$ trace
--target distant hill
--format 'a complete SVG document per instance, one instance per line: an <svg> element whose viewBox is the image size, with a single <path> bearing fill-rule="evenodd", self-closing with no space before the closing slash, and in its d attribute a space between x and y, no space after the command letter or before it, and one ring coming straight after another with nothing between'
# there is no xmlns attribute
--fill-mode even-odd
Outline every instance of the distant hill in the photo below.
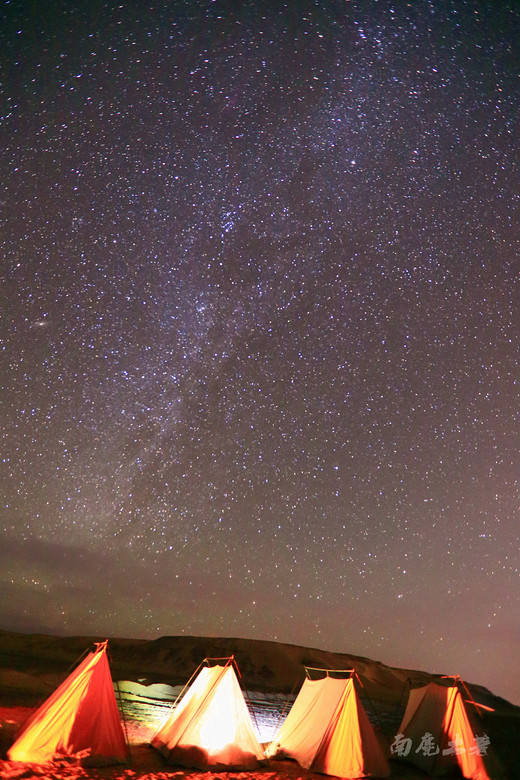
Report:
<svg viewBox="0 0 520 780"><path fill-rule="evenodd" d="M234 638L210 638L183 636L165 637L153 640L125 639L113 638L108 642L113 680L132 680L144 683L156 683L183 684L204 658L235 656L246 689L267 692L289 693L303 682L305 666L329 669L356 669L369 698L388 705L399 704L408 677L416 684L425 684L439 676L423 671L395 668L364 657L330 652L275 642ZM79 657L96 641L101 641L106 637L60 637L45 635L30 635L0 630L0 680L4 698L30 699L55 686ZM472 696L481 703L506 711L519 709L479 685L471 685Z"/></svg>

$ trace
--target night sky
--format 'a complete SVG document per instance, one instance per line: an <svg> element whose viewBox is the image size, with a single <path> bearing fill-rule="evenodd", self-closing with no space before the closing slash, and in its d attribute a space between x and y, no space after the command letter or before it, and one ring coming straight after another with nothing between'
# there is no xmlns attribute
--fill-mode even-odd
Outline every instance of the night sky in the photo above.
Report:
<svg viewBox="0 0 520 780"><path fill-rule="evenodd" d="M0 169L2 340L0 627L21 631L153 638L180 633L269 639L363 655L394 665L460 675L520 704L520 397L519 335L520 277L520 8L516 2L363 0L104 2L11 2L1 6Z"/></svg>

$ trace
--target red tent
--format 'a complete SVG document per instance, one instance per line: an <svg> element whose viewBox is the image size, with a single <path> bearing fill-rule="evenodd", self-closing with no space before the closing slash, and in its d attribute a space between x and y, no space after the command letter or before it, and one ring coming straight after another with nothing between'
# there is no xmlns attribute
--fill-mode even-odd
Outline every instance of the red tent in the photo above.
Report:
<svg viewBox="0 0 520 780"><path fill-rule="evenodd" d="M126 744L115 697L106 653L108 641L96 644L96 646L58 688L33 714L8 752L8 758L13 761L44 763L63 756L88 758L97 763L125 762L126 756Z"/></svg>

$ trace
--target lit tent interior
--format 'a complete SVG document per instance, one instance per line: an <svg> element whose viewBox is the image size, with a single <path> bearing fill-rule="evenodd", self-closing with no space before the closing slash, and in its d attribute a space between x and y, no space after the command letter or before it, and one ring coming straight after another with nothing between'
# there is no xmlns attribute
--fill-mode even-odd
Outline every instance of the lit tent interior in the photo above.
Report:
<svg viewBox="0 0 520 780"><path fill-rule="evenodd" d="M371 777L388 777L390 773L388 761L365 711L358 698L354 684L355 670L347 670L348 677L339 678L330 676L334 671L319 670L327 674L320 679L306 679L287 717L265 754L271 758L293 758L305 769L349 779Z"/></svg>
<svg viewBox="0 0 520 780"><path fill-rule="evenodd" d="M77 757L93 763L104 764L124 762L127 756L126 744L115 697L107 656L107 641L96 643L95 647L45 702L32 714L8 752L8 758L13 761L20 761L41 764L61 757Z"/></svg>
<svg viewBox="0 0 520 780"><path fill-rule="evenodd" d="M201 769L220 767L247 769L256 767L264 758L264 753L258 741L246 703L235 672L235 663L232 657L227 659L211 659L226 662L221 664L203 666L166 721L152 738L151 744L163 754L169 764L176 764ZM210 659L206 659L204 663L209 663Z"/></svg>

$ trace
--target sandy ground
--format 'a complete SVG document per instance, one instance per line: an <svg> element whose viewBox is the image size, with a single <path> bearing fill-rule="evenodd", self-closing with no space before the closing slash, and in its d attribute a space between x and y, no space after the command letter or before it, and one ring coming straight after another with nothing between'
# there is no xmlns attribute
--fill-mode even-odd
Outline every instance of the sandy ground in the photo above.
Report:
<svg viewBox="0 0 520 780"><path fill-rule="evenodd" d="M324 776L307 771L290 761L273 761L251 772L200 772L167 766L159 753L147 744L145 731L137 724L128 723L128 736L130 744L130 756L127 765L98 768L84 767L74 760L67 760L45 765L37 765L5 761L6 751L13 741L17 731L34 709L26 707L0 707L0 777L9 780L168 780L178 780L323 780ZM411 768L392 763L392 780L426 780L425 775Z"/></svg>

